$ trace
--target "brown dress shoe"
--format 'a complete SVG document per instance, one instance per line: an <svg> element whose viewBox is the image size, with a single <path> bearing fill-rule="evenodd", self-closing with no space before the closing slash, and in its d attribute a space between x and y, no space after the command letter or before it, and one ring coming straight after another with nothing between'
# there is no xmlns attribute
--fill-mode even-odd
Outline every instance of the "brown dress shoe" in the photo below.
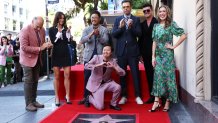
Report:
<svg viewBox="0 0 218 123"><path fill-rule="evenodd" d="M31 103L27 106L26 105L26 110L29 111L33 112L38 110L37 109L34 105L35 104Z"/></svg>
<svg viewBox="0 0 218 123"><path fill-rule="evenodd" d="M39 103L39 101L38 103L37 101L33 103L35 107L40 108L44 108L44 105Z"/></svg>

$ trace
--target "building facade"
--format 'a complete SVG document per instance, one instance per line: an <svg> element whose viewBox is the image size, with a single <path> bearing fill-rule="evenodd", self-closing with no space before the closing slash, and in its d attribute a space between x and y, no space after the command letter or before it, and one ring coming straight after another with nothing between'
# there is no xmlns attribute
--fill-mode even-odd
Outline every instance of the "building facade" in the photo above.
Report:
<svg viewBox="0 0 218 123"><path fill-rule="evenodd" d="M28 11L26 3L27 0L1 0L0 3L0 31L1 35L8 35L6 34L10 33L14 36L22 29L26 21L27 19L28 21Z"/></svg>
<svg viewBox="0 0 218 123"><path fill-rule="evenodd" d="M218 65L217 67L218 59L217 55L218 47L218 42L217 44L218 34L217 23L218 19L216 15L218 11L218 4L217 0L172 0L170 4L173 11L173 18L178 24L180 26L184 28L187 34L187 38L185 42L177 48L175 50L175 55L176 65L180 72L180 84L181 88L180 93L180 97L181 101L187 108L195 122L202 123L213 123L218 122L218 115L217 111L218 103ZM175 42L179 39L175 37L174 40ZM169 0L165 0L166 2Z"/></svg>

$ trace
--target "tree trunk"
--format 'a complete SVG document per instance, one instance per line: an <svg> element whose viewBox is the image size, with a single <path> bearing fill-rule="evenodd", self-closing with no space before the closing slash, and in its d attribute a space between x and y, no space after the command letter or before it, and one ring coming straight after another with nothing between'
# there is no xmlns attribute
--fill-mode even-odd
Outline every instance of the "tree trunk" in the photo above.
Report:
<svg viewBox="0 0 218 123"><path fill-rule="evenodd" d="M94 0L94 10L98 10L97 6L98 8L98 4L99 0Z"/></svg>

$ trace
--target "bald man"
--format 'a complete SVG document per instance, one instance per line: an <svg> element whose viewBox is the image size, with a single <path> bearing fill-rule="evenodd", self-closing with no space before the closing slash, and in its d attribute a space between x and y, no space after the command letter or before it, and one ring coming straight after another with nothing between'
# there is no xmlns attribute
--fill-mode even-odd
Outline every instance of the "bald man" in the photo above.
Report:
<svg viewBox="0 0 218 123"><path fill-rule="evenodd" d="M34 17L31 24L21 30L19 35L20 41L20 61L19 61L23 69L24 77L24 91L26 106L26 110L29 111L37 111L37 108L44 108L44 105L36 101L37 93L38 80L39 78L40 66L42 65L41 52L47 48L51 48L52 44L49 42L45 42L45 28L44 30L43 25L44 21L43 18L39 16L40 17Z"/></svg>

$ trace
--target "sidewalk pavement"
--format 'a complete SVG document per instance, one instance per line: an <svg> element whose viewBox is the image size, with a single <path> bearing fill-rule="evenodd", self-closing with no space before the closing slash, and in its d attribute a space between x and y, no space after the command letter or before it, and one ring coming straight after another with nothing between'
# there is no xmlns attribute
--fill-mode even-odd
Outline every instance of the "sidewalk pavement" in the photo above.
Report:
<svg viewBox="0 0 218 123"><path fill-rule="evenodd" d="M40 78L38 86L38 92L37 101L44 104L46 108L40 109L39 108L37 112L27 112L25 109L25 102L24 98L23 85L25 83L21 82L16 84L5 86L7 87L0 88L0 123L38 123L38 122L49 114L56 109L56 107L54 103L54 99L53 80L53 76L52 74L48 80L46 76Z"/></svg>

